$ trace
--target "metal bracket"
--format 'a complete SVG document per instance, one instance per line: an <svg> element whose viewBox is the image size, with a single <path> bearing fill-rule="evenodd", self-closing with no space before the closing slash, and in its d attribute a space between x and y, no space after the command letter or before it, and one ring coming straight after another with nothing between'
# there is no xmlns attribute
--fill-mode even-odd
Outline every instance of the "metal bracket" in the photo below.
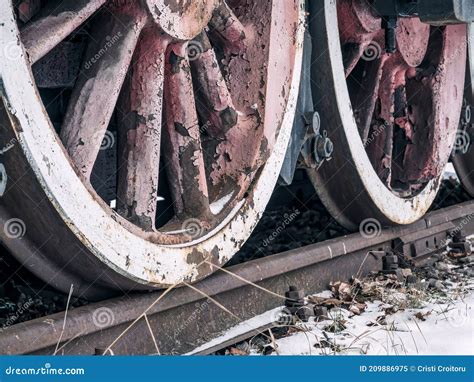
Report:
<svg viewBox="0 0 474 382"><path fill-rule="evenodd" d="M385 48L388 54L396 52L396 30L398 23L398 18L403 17L419 17L423 22L438 26L453 24L458 24L474 22L474 2L471 0L373 0L372 6L376 14L382 18L382 25L385 31Z"/></svg>
<svg viewBox="0 0 474 382"><path fill-rule="evenodd" d="M409 17L419 17L423 22L439 26L443 25L469 23L474 21L474 2L471 0L373 0L373 7L376 13L382 17L388 18Z"/></svg>
<svg viewBox="0 0 474 382"><path fill-rule="evenodd" d="M294 123L290 140L280 175L279 183L286 185L290 185L293 181L295 171L297 167L299 155L305 141L309 126L306 122L305 116L314 111L313 101L311 87L311 69L312 47L312 39L308 31L305 31L304 48L301 78L298 101L297 103Z"/></svg>
<svg viewBox="0 0 474 382"><path fill-rule="evenodd" d="M312 113L307 113L305 116L306 123L308 124L308 129L299 159L299 163L301 167L312 168L317 168L325 161L331 159L334 148L332 141L329 138L326 130L321 130L321 124L320 117L318 112L314 112Z"/></svg>
<svg viewBox="0 0 474 382"><path fill-rule="evenodd" d="M427 230L422 231L396 239L393 246L395 252L403 256L404 258L419 262L428 258L434 254L443 252L447 247L449 238L447 233L452 231L454 227L453 223L449 222L434 227Z"/></svg>
<svg viewBox="0 0 474 382"><path fill-rule="evenodd" d="M422 21L430 24L439 26L444 25L466 23L474 22L474 2L471 0L418 0L418 12L419 16Z"/></svg>

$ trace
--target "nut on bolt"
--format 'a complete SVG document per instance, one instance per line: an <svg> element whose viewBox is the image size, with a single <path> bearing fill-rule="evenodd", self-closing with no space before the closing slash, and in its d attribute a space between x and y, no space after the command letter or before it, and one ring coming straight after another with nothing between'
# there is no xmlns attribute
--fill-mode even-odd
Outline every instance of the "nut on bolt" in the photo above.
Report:
<svg viewBox="0 0 474 382"><path fill-rule="evenodd" d="M298 309L299 308L303 306L304 306L304 299L305 295L304 291L300 290L293 286L290 286L289 291L285 292L285 298L286 296L285 305L289 310L292 314L295 314Z"/></svg>
<svg viewBox="0 0 474 382"><path fill-rule="evenodd" d="M311 128L313 133L317 135L320 133L321 123L321 121L320 116L318 112L311 112L313 113L308 113L305 115L305 119L307 123Z"/></svg>
<svg viewBox="0 0 474 382"><path fill-rule="evenodd" d="M388 253L382 258L383 264L383 272L386 273L396 273L399 267L398 260L398 256L392 253Z"/></svg>
<svg viewBox="0 0 474 382"><path fill-rule="evenodd" d="M305 120L308 127L305 144L303 146L301 153L302 158L305 165L311 168L317 168L323 161L331 159L334 149L333 143L329 137L327 131L321 129L321 120L318 112L311 112L304 115Z"/></svg>
<svg viewBox="0 0 474 382"><path fill-rule="evenodd" d="M471 243L467 240L465 233L461 230L462 231L455 231L451 233L452 238L452 242L449 245L450 249L452 253L460 254L471 255L472 251Z"/></svg>
<svg viewBox="0 0 474 382"><path fill-rule="evenodd" d="M334 151L334 146L332 141L328 137L327 131L324 131L323 133L315 137L314 146L314 156L317 163L321 163L322 161L327 160L331 158Z"/></svg>
<svg viewBox="0 0 474 382"><path fill-rule="evenodd" d="M328 315L328 311L327 307L321 306L314 306L314 307L313 311L316 318L316 321L320 321L327 320L329 316Z"/></svg>
<svg viewBox="0 0 474 382"><path fill-rule="evenodd" d="M296 288L295 286L290 286L289 291L285 292L285 298L286 296L285 304L286 308L285 309L293 315L299 318L302 322L307 322L311 316L315 316L314 315L313 307L305 304L304 298L305 296L305 292Z"/></svg>

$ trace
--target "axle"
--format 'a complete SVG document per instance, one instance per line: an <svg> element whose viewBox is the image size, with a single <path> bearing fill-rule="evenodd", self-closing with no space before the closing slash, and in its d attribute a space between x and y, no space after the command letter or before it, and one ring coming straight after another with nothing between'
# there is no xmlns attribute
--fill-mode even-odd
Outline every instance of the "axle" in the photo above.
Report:
<svg viewBox="0 0 474 382"><path fill-rule="evenodd" d="M377 14L382 17L383 26L385 30L385 43L387 53L394 53L396 50L396 35L395 31L400 17L419 17L423 22L438 26L453 24L469 23L474 21L474 2L471 0L373 0L373 6Z"/></svg>

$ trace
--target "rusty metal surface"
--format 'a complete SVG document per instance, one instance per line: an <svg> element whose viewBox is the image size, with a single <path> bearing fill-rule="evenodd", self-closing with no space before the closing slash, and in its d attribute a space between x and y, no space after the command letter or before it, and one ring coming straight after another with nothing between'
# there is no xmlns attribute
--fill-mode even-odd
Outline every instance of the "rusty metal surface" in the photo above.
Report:
<svg viewBox="0 0 474 382"><path fill-rule="evenodd" d="M110 8L111 15L102 14L91 33L93 42L89 44L84 60L85 63L77 79L61 129L61 139L72 161L87 181L90 177L112 116L136 46L142 30L146 23L146 15L138 9L118 9ZM111 44L107 51L97 63L95 58L104 46L107 46Z"/></svg>
<svg viewBox="0 0 474 382"><path fill-rule="evenodd" d="M5 223L12 219L21 220L27 228L21 238L12 238L0 231L1 240L27 268L57 288L67 292L72 282L76 296L95 299L121 291L161 288L187 281L194 282L207 276L213 269L209 264L225 264L239 249L255 227L266 206L278 177L289 139L298 92L305 24L304 2L300 0L284 1L261 1L203 2L205 9L189 2L138 2L121 0L110 2L94 1L62 2L60 7L41 10L19 30L13 1L0 2L0 43L16 55L14 66L9 57L0 63L1 89L1 147L8 147L8 155L2 156L0 218ZM90 38L62 129L58 118L53 127L31 73L31 65L64 40L76 40L79 25L81 37ZM104 142L104 138L117 139L122 150L120 178L122 203L114 210L112 200L102 200L88 181ZM165 53L164 84L177 86L153 87L149 78L156 61L150 58L155 52L156 44L145 46L154 50L140 63L133 54L137 45L144 44L150 27L179 48L182 66L176 74L175 55ZM157 177L161 165L154 160L159 156L158 111L165 93L175 98L167 97L163 110L173 112L164 116L161 127L183 137L182 146L173 147L172 159L181 165L176 179L168 179L172 168L164 177ZM158 199L156 185L162 179L177 186L175 200L184 197L188 208L174 208L171 194L161 212L153 205ZM116 113L138 114L125 137L117 131ZM165 34L159 23L182 17L188 25L176 25ZM219 95L195 85L201 81L219 82ZM170 210L173 215L154 227L154 212L160 213ZM158 15L146 5L165 5L171 13ZM198 39L192 29L208 34L213 50L206 49L205 35ZM135 86L128 95L122 85L128 74ZM128 107L120 110L114 106L118 99L131 101ZM211 110L213 127L206 120L206 110ZM129 64L137 62L136 73L128 72ZM197 41L179 41L183 33ZM42 36L45 42L36 46L33 40ZM188 132L193 132L190 146L185 138ZM204 208L195 208L198 197ZM187 19L197 17L195 25ZM207 66L206 74L199 69Z"/></svg>
<svg viewBox="0 0 474 382"><path fill-rule="evenodd" d="M156 353L155 339L161 354L184 353L197 347L217 336L240 321L250 318L283 304L283 299L247 283L247 280L282 296L291 284L311 293L325 289L330 281L345 279L381 268L383 262L377 255L378 251L395 246L398 241L416 240L431 233L460 227L467 232L474 232L474 202L469 202L430 214L423 220L410 226L386 230L371 238L356 234L239 265L228 269L234 275L221 271L194 285L194 289L184 287L170 291L138 295L106 301L75 309L69 312L63 333L63 313L10 327L0 334L0 349L7 354L29 353L40 354L53 353L62 332L62 339L59 354L94 354L96 348L107 349L110 344L114 354L145 354ZM230 315L205 297L198 290L218 301L234 314ZM145 319L145 313L152 331L152 335Z"/></svg>
<svg viewBox="0 0 474 382"><path fill-rule="evenodd" d="M63 0L52 2L40 12L36 21L30 24L21 31L22 38L25 48L28 52L31 63L37 62L63 40L103 5L105 4L107 0Z"/></svg>
<svg viewBox="0 0 474 382"><path fill-rule="evenodd" d="M402 19L396 31L397 51L391 54L386 53L384 34L380 17L375 16L366 1L334 1L310 2L310 30L313 37L313 53L312 80L315 110L320 111L322 126L327 126L329 138L334 142L333 159L316 170L310 170L309 174L322 201L334 217L345 227L356 230L366 219L376 220L381 225L408 224L422 217L430 207L440 184L440 177L449 158L454 142L462 101L459 91L462 85L464 75L466 47L464 32L465 26L450 26L435 30L415 19Z"/></svg>
<svg viewBox="0 0 474 382"><path fill-rule="evenodd" d="M156 168L160 162L161 128L163 105L163 98L155 96L162 92L164 82L165 62L165 51L168 40L162 37L159 32L152 28L148 28L143 34L134 54L135 58L129 72L124 91L122 92L119 111L119 128L121 148L119 164L119 180L117 196L119 213L127 219L145 230L150 231L154 229L157 210L157 199L159 180L159 172Z"/></svg>

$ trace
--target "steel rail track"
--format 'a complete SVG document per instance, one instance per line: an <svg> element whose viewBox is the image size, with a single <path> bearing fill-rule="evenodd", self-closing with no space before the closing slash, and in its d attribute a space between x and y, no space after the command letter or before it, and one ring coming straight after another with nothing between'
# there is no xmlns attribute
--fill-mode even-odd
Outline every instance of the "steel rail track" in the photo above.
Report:
<svg viewBox="0 0 474 382"><path fill-rule="evenodd" d="M220 271L191 287L185 286L166 291L132 295L92 304L68 311L66 320L64 312L12 326L0 331L0 354L75 354L86 355L104 353L136 355L141 354L182 354L191 351L217 337L240 322L282 305L284 301L279 296L283 295L290 285L295 285L309 293L314 293L325 289L330 281L348 279L355 275L362 275L382 269L382 250L393 249L417 260L443 250L452 231L462 229L469 234L474 234L474 202L468 202L428 214L425 218L409 226L389 228L372 237L354 234L245 263Z"/></svg>

